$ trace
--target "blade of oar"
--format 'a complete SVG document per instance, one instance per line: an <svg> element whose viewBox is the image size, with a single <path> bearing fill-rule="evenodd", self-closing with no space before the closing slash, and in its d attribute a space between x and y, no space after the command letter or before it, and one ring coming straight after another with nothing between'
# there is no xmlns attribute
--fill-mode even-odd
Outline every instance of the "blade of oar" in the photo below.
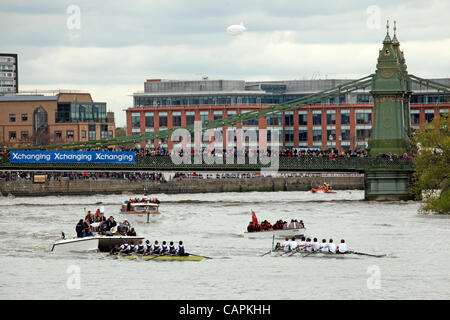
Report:
<svg viewBox="0 0 450 320"><path fill-rule="evenodd" d="M272 252L273 251L269 251L267 252L262 255L261 256L261 257L266 255Z"/></svg>
<svg viewBox="0 0 450 320"><path fill-rule="evenodd" d="M365 253L353 251L349 251L349 253L360 255L370 256L375 257L383 257L387 255L385 254L380 254L378 255Z"/></svg>
<svg viewBox="0 0 450 320"><path fill-rule="evenodd" d="M198 255L190 253L187 254L190 255L198 257L202 257L208 259L215 259L210 257Z"/></svg>

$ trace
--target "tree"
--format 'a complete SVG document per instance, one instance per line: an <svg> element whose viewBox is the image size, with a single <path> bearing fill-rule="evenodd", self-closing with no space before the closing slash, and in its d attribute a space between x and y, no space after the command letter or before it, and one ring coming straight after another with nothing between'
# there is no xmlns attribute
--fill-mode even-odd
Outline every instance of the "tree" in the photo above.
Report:
<svg viewBox="0 0 450 320"><path fill-rule="evenodd" d="M414 159L414 184L413 189L417 195L423 195L423 202L421 206L421 211L427 213L450 214L450 185L449 181L450 167L450 137L448 113L441 116L439 120L425 126L414 133L412 140L417 149L417 155Z"/></svg>

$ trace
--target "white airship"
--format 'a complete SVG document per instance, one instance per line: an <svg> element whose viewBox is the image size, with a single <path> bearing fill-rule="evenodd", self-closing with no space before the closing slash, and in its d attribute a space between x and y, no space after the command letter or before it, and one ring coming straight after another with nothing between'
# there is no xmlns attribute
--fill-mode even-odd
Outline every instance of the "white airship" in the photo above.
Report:
<svg viewBox="0 0 450 320"><path fill-rule="evenodd" d="M231 25L226 29L227 33L233 36L235 36L243 33L246 29L242 22L238 25Z"/></svg>

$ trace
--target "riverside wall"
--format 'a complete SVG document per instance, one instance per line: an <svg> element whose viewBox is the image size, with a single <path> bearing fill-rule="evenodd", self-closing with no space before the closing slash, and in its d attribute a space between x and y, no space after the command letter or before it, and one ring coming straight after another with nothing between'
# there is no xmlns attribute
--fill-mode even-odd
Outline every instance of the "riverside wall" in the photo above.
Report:
<svg viewBox="0 0 450 320"><path fill-rule="evenodd" d="M316 176L310 177L268 177L246 178L210 179L188 178L181 179L177 178L164 183L151 181L130 181L123 179L71 180L64 178L38 183L28 180L20 180L10 181L0 180L0 192L2 196L35 196L58 195L80 195L132 193L141 194L146 191L151 194L164 193L168 194L189 193L247 192L258 191L262 192L275 191L308 191L327 181L335 190L355 189L364 190L364 176L359 174L343 174L341 175Z"/></svg>

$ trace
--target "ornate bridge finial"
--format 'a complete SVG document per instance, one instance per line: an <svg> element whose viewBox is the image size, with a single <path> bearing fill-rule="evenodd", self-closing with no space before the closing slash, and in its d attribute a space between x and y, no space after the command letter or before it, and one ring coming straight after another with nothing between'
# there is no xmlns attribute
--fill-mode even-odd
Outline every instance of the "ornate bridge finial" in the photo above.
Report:
<svg viewBox="0 0 450 320"><path fill-rule="evenodd" d="M386 28L387 30L387 35L389 35L389 20L387 20Z"/></svg>

